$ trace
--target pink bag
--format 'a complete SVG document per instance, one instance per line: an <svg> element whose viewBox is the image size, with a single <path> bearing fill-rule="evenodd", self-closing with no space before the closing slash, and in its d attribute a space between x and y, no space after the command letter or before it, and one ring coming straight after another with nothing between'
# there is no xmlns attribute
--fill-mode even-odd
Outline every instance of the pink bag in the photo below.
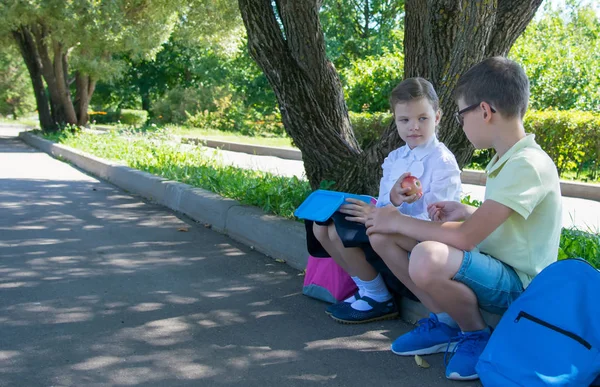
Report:
<svg viewBox="0 0 600 387"><path fill-rule="evenodd" d="M357 289L356 285L349 275L330 257L324 258L317 258L309 255L302 293L310 297L331 303L335 303L343 300L355 293Z"/></svg>

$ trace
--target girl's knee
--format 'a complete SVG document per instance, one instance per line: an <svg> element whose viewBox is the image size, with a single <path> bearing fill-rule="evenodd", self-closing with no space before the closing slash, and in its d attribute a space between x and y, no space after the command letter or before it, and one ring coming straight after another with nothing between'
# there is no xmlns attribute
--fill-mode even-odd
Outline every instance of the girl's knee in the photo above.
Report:
<svg viewBox="0 0 600 387"><path fill-rule="evenodd" d="M329 239L329 236L327 226L323 226L316 224L318 223L313 223L313 233L316 238L320 243Z"/></svg>
<svg viewBox="0 0 600 387"><path fill-rule="evenodd" d="M420 287L428 286L439 279L440 274L444 272L444 265L447 260L443 258L448 253L448 247L442 243L430 241L418 243L411 252L409 266L409 275L415 284Z"/></svg>
<svg viewBox="0 0 600 387"><path fill-rule="evenodd" d="M337 230L334 223L332 221L327 227L327 233L329 240L333 241L338 240L340 240L340 238L337 232Z"/></svg>
<svg viewBox="0 0 600 387"><path fill-rule="evenodd" d="M376 252L381 256L383 251L385 251L387 246L389 246L389 237L383 234L373 234L369 236L369 242L374 251Z"/></svg>

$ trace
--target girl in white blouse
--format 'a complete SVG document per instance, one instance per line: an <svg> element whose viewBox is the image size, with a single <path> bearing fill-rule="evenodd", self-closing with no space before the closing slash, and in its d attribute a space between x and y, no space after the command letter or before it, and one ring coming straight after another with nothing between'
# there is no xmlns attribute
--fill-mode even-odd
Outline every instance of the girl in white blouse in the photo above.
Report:
<svg viewBox="0 0 600 387"><path fill-rule="evenodd" d="M422 78L409 78L400 83L392 92L390 102L399 135L405 141L405 145L391 152L382 164L383 176L380 182L379 196L376 206L394 205L404 214L429 221L427 206L440 201L459 201L461 190L460 172L454 155L436 137L436 129L441 117L438 97L430 82ZM397 317L398 310L386 283L391 284L390 277L397 282L390 271L370 247L364 228L367 216L373 207L359 200L347 199L347 204L343 205L332 217L333 222L313 225L314 235L331 257L352 277L358 288L357 294L343 301L329 306L326 311L336 321L344 323L360 323ZM408 174L417 177L422 183L422 194L406 195L408 188L401 188L401 182ZM418 241L402 236L397 242L409 253Z"/></svg>

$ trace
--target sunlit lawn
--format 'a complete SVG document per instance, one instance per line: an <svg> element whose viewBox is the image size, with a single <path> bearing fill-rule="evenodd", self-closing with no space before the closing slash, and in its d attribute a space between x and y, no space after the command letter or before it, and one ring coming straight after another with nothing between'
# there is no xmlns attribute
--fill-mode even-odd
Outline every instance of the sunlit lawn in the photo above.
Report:
<svg viewBox="0 0 600 387"><path fill-rule="evenodd" d="M295 148L292 144L291 138L285 137L254 137L241 135L233 132L228 132L217 130L210 130L174 125L167 125L163 127L171 134L179 136L204 138L205 139L224 141L266 146ZM119 125L106 125L91 125L92 129L106 128L115 129L119 129Z"/></svg>

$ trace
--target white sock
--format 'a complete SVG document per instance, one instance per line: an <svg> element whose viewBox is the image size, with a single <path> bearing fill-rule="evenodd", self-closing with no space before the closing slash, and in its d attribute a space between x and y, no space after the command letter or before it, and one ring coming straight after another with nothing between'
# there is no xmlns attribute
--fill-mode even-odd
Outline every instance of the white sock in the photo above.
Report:
<svg viewBox="0 0 600 387"><path fill-rule="evenodd" d="M378 274L376 278L370 281L362 281L364 287L365 293L360 295L368 297L378 302L384 302L390 300L392 297L391 293L388 290L380 274ZM352 303L352 308L356 310L363 311L367 311L373 308L364 300L360 299Z"/></svg>
<svg viewBox="0 0 600 387"><path fill-rule="evenodd" d="M446 313L438 313L434 314L436 315L439 321L451 327L452 328L458 328L458 324L454 321L450 315Z"/></svg>
<svg viewBox="0 0 600 387"><path fill-rule="evenodd" d="M359 295L363 296L365 292L363 282L360 278L356 276L352 276L351 278L355 283L358 289ZM345 301L343 302L352 303L358 300L357 299L353 294L348 298L344 300Z"/></svg>

